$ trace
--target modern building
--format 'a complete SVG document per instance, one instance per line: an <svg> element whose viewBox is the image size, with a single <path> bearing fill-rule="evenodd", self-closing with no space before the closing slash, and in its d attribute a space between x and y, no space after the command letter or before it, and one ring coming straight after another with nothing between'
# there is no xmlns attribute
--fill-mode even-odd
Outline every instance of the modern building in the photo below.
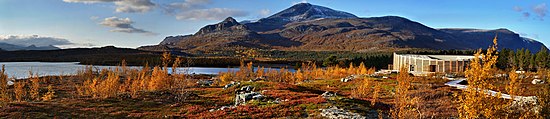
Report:
<svg viewBox="0 0 550 119"><path fill-rule="evenodd" d="M474 59L474 56L460 55L427 55L405 54L399 54L393 53L393 59L392 70L398 70L403 67L404 67L411 73L415 75L426 75L432 73L453 73L462 72L466 69L469 64L470 60Z"/></svg>

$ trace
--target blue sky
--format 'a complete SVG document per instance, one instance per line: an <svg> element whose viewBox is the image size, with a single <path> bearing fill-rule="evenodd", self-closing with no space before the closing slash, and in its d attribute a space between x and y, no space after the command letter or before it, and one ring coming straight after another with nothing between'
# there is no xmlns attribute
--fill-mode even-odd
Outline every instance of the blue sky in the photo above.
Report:
<svg viewBox="0 0 550 119"><path fill-rule="evenodd" d="M157 44L167 36L192 34L205 25L216 23L229 16L235 17L238 21L247 20L252 20L268 16L291 6L296 3L306 2L348 12L361 17L374 17L391 15L396 16L401 16L434 28L469 28L488 29L507 28L523 36L535 39L542 42L546 45L550 45L550 19L547 5L550 1L546 0L403 0L312 0L305 1L300 0L0 0L0 42L9 40L10 42L30 42L34 39L57 41L50 44L66 48L71 47L84 47L114 45L120 47L129 47L133 48L145 45Z"/></svg>

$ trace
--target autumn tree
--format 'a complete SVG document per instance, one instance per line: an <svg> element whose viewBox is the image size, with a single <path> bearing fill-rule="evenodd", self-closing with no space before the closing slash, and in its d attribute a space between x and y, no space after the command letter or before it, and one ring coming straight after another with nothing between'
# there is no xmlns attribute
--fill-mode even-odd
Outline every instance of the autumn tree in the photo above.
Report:
<svg viewBox="0 0 550 119"><path fill-rule="evenodd" d="M372 98L371 103L372 106L375 106L376 103L380 97L381 93L382 90L381 85L380 83L376 83L374 89Z"/></svg>
<svg viewBox="0 0 550 119"><path fill-rule="evenodd" d="M483 54L481 49L478 50L471 61L468 68L466 69L465 74L468 82L468 86L462 93L458 98L460 105L458 108L459 117L468 119L475 118L496 118L500 111L505 105L500 103L502 100L499 99L500 95L492 96L484 92L495 87L490 83L491 78L496 70L496 64L498 56L498 52L496 52L497 38L496 36L493 41L494 45L488 48L485 54Z"/></svg>
<svg viewBox="0 0 550 119"><path fill-rule="evenodd" d="M2 65L2 67L0 71L0 107L4 107L7 103L11 101L11 99L8 92L8 87L7 80L8 76L5 73L5 65Z"/></svg>
<svg viewBox="0 0 550 119"><path fill-rule="evenodd" d="M20 82L16 82L14 85L14 89L16 100L19 102L24 101L24 99L26 96L27 92L25 88L25 86L26 82L24 81L18 81Z"/></svg>
<svg viewBox="0 0 550 119"><path fill-rule="evenodd" d="M411 81L412 83L412 78L405 67L402 67L397 77L397 85L395 88L395 103L394 108L391 109L391 116L394 118L413 118L416 116L417 110L414 106L417 105L419 99L417 98L413 98L409 95L409 91L411 87L412 89Z"/></svg>
<svg viewBox="0 0 550 119"><path fill-rule="evenodd" d="M43 94L42 100L47 101L48 101L54 98L55 96L55 91L52 86L53 85L49 85L47 88L48 91L47 92L44 96Z"/></svg>
<svg viewBox="0 0 550 119"><path fill-rule="evenodd" d="M39 80L40 81L38 77L33 77L29 80L31 81L30 89L29 94L30 92L30 98L33 100L39 100L39 92L40 84Z"/></svg>

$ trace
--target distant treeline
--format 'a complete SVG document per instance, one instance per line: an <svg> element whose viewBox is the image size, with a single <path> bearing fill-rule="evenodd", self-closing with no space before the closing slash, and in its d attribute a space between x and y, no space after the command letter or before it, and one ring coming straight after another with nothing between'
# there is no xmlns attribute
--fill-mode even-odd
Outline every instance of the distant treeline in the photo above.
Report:
<svg viewBox="0 0 550 119"><path fill-rule="evenodd" d="M339 59L334 55L330 56L323 60L322 65L325 66L333 66L337 65L340 67L349 67L352 63L353 65L354 66L358 66L362 63L364 63L365 67L373 67L377 69L387 69L389 63L390 65L393 61L393 56L390 54L380 54L381 55L360 56L362 57L347 58Z"/></svg>
<svg viewBox="0 0 550 119"><path fill-rule="evenodd" d="M536 53L532 53L534 52L527 50L529 49L521 49L514 51L510 49L503 49L499 52L496 66L501 69L517 68L517 70L525 70L536 71L537 69L548 68L550 67L550 56L547 48L543 47Z"/></svg>

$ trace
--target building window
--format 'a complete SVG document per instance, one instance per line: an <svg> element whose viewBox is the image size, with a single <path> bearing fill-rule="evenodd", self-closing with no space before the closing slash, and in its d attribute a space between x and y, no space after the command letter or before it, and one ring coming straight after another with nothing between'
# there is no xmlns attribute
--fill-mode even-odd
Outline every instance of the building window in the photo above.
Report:
<svg viewBox="0 0 550 119"><path fill-rule="evenodd" d="M429 65L429 72L436 72L436 65Z"/></svg>

